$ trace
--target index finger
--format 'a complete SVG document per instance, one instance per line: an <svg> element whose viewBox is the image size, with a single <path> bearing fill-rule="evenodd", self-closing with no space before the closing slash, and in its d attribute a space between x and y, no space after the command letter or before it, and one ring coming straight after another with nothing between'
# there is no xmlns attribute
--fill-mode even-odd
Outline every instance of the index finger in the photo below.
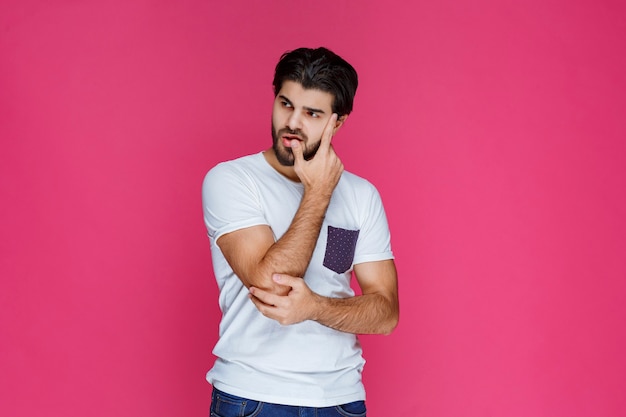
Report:
<svg viewBox="0 0 626 417"><path fill-rule="evenodd" d="M294 166L298 166L302 164L304 161L303 151L299 141L295 139L291 141L291 149L292 153L294 156Z"/></svg>
<svg viewBox="0 0 626 417"><path fill-rule="evenodd" d="M338 116L336 113L333 113L329 119L325 127L321 138L320 149L327 150L330 148L331 141Z"/></svg>
<svg viewBox="0 0 626 417"><path fill-rule="evenodd" d="M279 300L279 296L255 287L249 287L249 293L252 301L257 300L262 303L267 305L272 306Z"/></svg>

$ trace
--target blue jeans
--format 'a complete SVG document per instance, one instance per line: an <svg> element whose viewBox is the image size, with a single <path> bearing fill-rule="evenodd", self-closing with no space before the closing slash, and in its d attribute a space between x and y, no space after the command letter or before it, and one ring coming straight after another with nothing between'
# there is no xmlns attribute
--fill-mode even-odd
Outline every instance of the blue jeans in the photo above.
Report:
<svg viewBox="0 0 626 417"><path fill-rule="evenodd" d="M357 401L341 405L335 406L317 408L313 407L307 407L291 406L255 401L225 393L213 387L212 399L210 413L210 417L323 417L366 417L366 410L364 401Z"/></svg>

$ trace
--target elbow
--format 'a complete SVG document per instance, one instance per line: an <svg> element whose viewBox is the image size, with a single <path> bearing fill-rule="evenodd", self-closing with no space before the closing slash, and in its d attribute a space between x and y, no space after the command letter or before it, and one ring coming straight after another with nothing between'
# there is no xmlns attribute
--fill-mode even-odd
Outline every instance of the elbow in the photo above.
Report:
<svg viewBox="0 0 626 417"><path fill-rule="evenodd" d="M291 289L290 287L284 286L274 282L273 277L273 273L262 271L258 271L255 275L247 278L246 280L242 280L247 287L254 287L276 295L284 296L288 294Z"/></svg>
<svg viewBox="0 0 626 417"><path fill-rule="evenodd" d="M398 325L399 321L399 306L396 300L377 304L379 308L373 316L369 317L370 320L369 325L369 329L366 333L370 334L385 335L390 335Z"/></svg>
<svg viewBox="0 0 626 417"><path fill-rule="evenodd" d="M382 327L381 332L382 335L389 335L395 330L398 325L399 321L399 304L396 296L392 301L389 302L388 307L388 313Z"/></svg>
<svg viewBox="0 0 626 417"><path fill-rule="evenodd" d="M291 291L291 287L283 285L281 285L274 281L274 275L278 273L295 277L300 277L304 276L304 272L300 273L294 270L290 271L284 271L279 267L267 262L260 262L254 270L253 276L249 277L251 285L246 286L253 286L276 295L285 296Z"/></svg>
<svg viewBox="0 0 626 417"><path fill-rule="evenodd" d="M395 330L398 325L399 321L399 305L398 301L396 297L390 305L389 308L390 309L382 334L385 335L389 335Z"/></svg>
<svg viewBox="0 0 626 417"><path fill-rule="evenodd" d="M273 275L273 271L261 262L251 265L249 265L245 268L240 268L233 271L246 288L254 287L262 290L268 292L279 295L284 295L285 287L281 286L275 282L272 277Z"/></svg>
<svg viewBox="0 0 626 417"><path fill-rule="evenodd" d="M398 314L395 314L387 320L381 330L380 334L387 336L392 334L391 333L397 328L399 322L399 318Z"/></svg>

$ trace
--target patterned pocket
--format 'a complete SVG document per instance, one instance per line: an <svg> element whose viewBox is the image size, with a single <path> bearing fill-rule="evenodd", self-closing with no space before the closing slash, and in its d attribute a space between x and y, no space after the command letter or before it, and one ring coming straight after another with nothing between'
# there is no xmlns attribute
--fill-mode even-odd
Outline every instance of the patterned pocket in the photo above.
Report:
<svg viewBox="0 0 626 417"><path fill-rule="evenodd" d="M328 234L324 260L323 265L333 271L340 274L349 270L352 265L354 257L356 245L359 233L359 230L350 230L328 226Z"/></svg>

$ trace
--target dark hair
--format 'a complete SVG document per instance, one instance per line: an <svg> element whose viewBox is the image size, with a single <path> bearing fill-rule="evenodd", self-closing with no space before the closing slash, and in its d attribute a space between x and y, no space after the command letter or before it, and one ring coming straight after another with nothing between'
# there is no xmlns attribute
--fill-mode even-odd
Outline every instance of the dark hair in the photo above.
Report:
<svg viewBox="0 0 626 417"><path fill-rule="evenodd" d="M276 66L273 82L275 97L282 87L283 82L287 80L298 82L306 89L316 89L330 93L334 96L332 111L340 117L352 111L354 98L358 84L358 77L354 68L345 60L328 49L321 47L316 49L300 48L283 54Z"/></svg>

